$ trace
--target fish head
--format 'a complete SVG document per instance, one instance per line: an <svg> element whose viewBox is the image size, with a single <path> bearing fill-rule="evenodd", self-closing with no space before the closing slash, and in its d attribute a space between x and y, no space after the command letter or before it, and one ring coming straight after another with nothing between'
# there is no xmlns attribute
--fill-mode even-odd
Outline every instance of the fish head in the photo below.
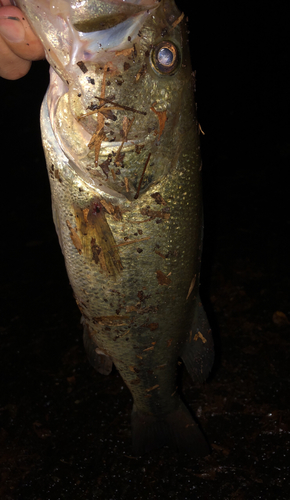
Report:
<svg viewBox="0 0 290 500"><path fill-rule="evenodd" d="M154 183L158 182L170 170L175 154L178 150L180 113L187 95L191 101L192 86L190 59L188 54L183 16L177 8L173 0L43 0L33 1L19 0L44 45L48 59L53 69L48 98L52 128L65 154L82 169L90 172L92 178L101 179L131 200L136 194L141 176L146 163L146 173L142 179L141 193Z"/></svg>

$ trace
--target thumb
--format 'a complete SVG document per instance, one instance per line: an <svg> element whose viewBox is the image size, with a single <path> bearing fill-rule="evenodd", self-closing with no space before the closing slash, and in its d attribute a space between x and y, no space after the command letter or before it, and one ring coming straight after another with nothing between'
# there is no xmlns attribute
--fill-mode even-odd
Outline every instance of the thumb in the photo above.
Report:
<svg viewBox="0 0 290 500"><path fill-rule="evenodd" d="M41 59L45 57L44 49L38 37L34 33L21 10L14 6L0 7L0 34L13 54L21 58L29 61Z"/></svg>

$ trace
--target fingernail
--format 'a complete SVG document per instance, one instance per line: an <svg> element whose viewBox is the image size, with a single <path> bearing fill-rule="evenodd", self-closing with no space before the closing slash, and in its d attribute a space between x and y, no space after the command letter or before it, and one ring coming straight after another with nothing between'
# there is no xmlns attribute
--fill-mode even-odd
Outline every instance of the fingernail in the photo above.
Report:
<svg viewBox="0 0 290 500"><path fill-rule="evenodd" d="M25 35L25 31L23 25L18 17L6 16L0 16L0 35L8 41L12 43L18 43L24 40Z"/></svg>
<svg viewBox="0 0 290 500"><path fill-rule="evenodd" d="M15 0L9 0L10 4L14 6L18 6L17 5ZM8 6L6 5L8 4L4 4L2 0L0 0L0 7Z"/></svg>

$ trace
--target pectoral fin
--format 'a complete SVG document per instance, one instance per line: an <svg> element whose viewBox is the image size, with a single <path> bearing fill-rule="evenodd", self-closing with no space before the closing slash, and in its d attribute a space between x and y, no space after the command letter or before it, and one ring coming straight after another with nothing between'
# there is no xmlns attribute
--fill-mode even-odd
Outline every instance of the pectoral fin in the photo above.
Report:
<svg viewBox="0 0 290 500"><path fill-rule="evenodd" d="M83 335L83 341L86 353L89 361L93 368L100 373L105 375L109 375L112 371L113 363L110 357L108 356L100 349L98 347L94 341L93 337L90 336L89 331L85 323L83 322L84 326Z"/></svg>

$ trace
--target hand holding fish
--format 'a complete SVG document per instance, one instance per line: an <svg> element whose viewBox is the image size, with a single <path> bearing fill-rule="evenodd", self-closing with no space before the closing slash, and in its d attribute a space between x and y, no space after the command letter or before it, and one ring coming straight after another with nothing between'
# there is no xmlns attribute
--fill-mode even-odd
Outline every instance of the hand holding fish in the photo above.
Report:
<svg viewBox="0 0 290 500"><path fill-rule="evenodd" d="M45 57L43 46L38 37L34 34L21 10L11 4L10 0L0 0L0 76L7 79L14 80L21 78L27 74L31 66L32 61L41 59Z"/></svg>

